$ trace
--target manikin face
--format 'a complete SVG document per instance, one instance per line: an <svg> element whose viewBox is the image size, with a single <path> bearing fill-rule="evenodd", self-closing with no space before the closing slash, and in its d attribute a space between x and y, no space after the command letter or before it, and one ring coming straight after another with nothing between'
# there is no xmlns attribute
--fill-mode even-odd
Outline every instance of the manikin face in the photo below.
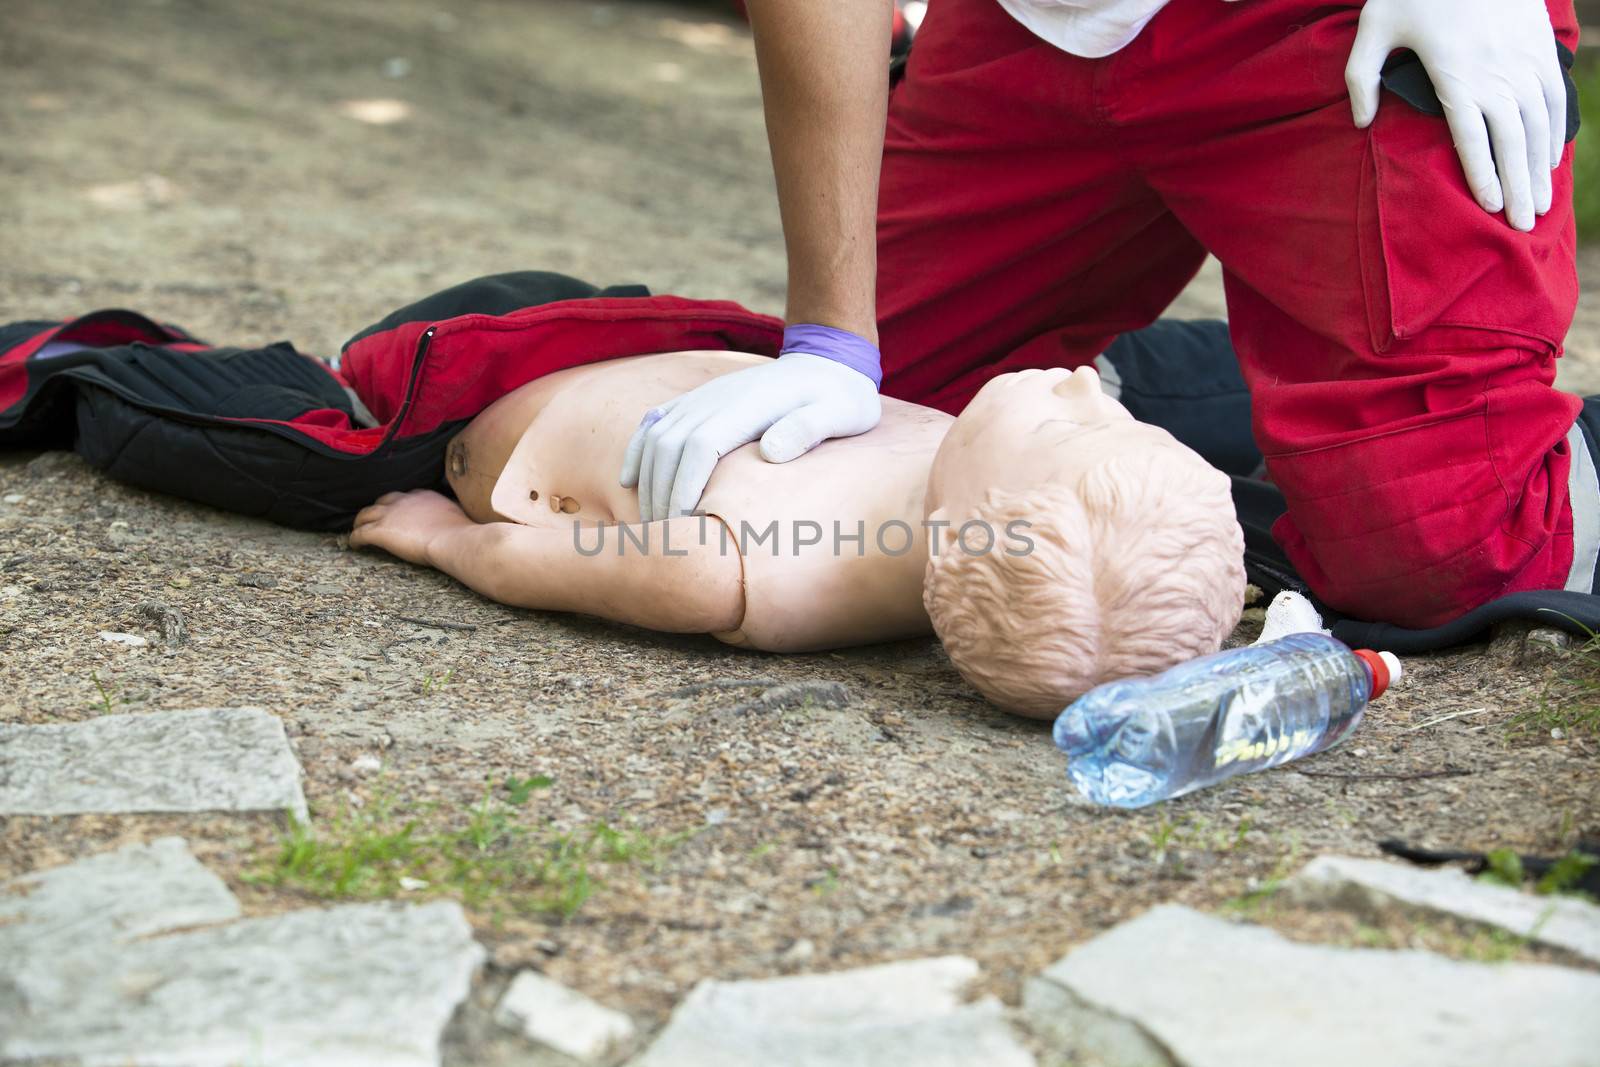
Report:
<svg viewBox="0 0 1600 1067"><path fill-rule="evenodd" d="M1000 375L988 382L961 413L942 443L931 470L926 506L931 520L951 520L972 514L991 489L1020 493L1045 485L1076 486L1086 472L1110 458L1138 451L1170 450L1175 458L1193 462L1192 454L1162 429L1135 421L1119 403L1102 393L1097 373L1083 366L1073 372L1063 368L1026 370Z"/></svg>

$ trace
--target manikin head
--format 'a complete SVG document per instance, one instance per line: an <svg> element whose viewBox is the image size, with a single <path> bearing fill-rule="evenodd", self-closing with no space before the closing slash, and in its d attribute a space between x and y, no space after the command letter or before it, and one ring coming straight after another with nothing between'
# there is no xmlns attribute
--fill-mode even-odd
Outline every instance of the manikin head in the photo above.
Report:
<svg viewBox="0 0 1600 1067"><path fill-rule="evenodd" d="M928 521L943 523L924 581L924 603L949 656L961 674L993 703L1019 714L1051 718L1087 689L1116 678L1158 672L1189 658L1215 651L1240 618L1244 595L1243 542L1226 477L1161 428L1137 422L1103 391L1093 369L1021 370L989 381L956 420L933 462L927 495ZM984 545L986 529L995 532L992 550L970 551ZM964 524L983 523L961 539Z"/></svg>

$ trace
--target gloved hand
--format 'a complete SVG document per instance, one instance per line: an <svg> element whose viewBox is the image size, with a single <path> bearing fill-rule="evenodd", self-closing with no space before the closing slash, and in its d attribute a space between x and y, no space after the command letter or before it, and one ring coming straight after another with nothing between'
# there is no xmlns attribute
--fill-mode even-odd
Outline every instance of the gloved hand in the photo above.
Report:
<svg viewBox="0 0 1600 1067"><path fill-rule="evenodd" d="M759 437L762 457L778 464L799 457L826 439L861 434L877 425L882 408L874 380L836 360L793 351L767 363L720 377L649 411L627 445L620 482L625 487L638 487L642 522L685 513L696 506L719 457Z"/></svg>
<svg viewBox="0 0 1600 1067"><path fill-rule="evenodd" d="M1551 170L1561 162L1566 131L1566 94L1550 17L1542 0L1368 0L1362 8L1356 40L1345 72L1356 126L1364 128L1375 119L1379 103L1381 70L1391 50L1409 47L1421 60L1441 101L1471 190L1484 210L1497 214L1503 209L1510 224L1521 231L1532 230L1536 215L1549 211L1552 199Z"/></svg>

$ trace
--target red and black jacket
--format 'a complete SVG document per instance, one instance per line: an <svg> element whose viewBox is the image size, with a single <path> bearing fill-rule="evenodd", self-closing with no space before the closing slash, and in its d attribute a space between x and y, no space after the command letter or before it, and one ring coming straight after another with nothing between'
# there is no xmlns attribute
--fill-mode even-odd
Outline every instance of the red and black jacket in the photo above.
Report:
<svg viewBox="0 0 1600 1067"><path fill-rule="evenodd" d="M475 279L402 308L346 342L337 369L301 353L285 342L253 349L209 346L180 329L125 310L99 311L65 323L31 322L0 326L0 447L74 448L91 464L122 481L297 528L346 529L357 511L387 491L441 486L446 441L488 404L526 382L563 368L624 356L687 349L739 350L775 355L781 342L782 322L729 303L650 295L642 285L601 289L555 273L520 272ZM50 355L70 343L84 348Z"/></svg>

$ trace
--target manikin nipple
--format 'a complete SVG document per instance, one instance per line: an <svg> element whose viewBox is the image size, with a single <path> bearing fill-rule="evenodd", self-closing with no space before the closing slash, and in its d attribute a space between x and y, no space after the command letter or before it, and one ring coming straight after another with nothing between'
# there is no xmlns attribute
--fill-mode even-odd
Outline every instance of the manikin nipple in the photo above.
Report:
<svg viewBox="0 0 1600 1067"><path fill-rule="evenodd" d="M466 446L463 441L457 440L451 443L449 451L448 468L451 476L457 478L463 477L468 471L468 458Z"/></svg>
<svg viewBox="0 0 1600 1067"><path fill-rule="evenodd" d="M575 497L564 497L552 493L549 497L549 504L552 511L567 514L577 514L581 509L581 504ZM530 499L537 499L536 493L530 493Z"/></svg>

